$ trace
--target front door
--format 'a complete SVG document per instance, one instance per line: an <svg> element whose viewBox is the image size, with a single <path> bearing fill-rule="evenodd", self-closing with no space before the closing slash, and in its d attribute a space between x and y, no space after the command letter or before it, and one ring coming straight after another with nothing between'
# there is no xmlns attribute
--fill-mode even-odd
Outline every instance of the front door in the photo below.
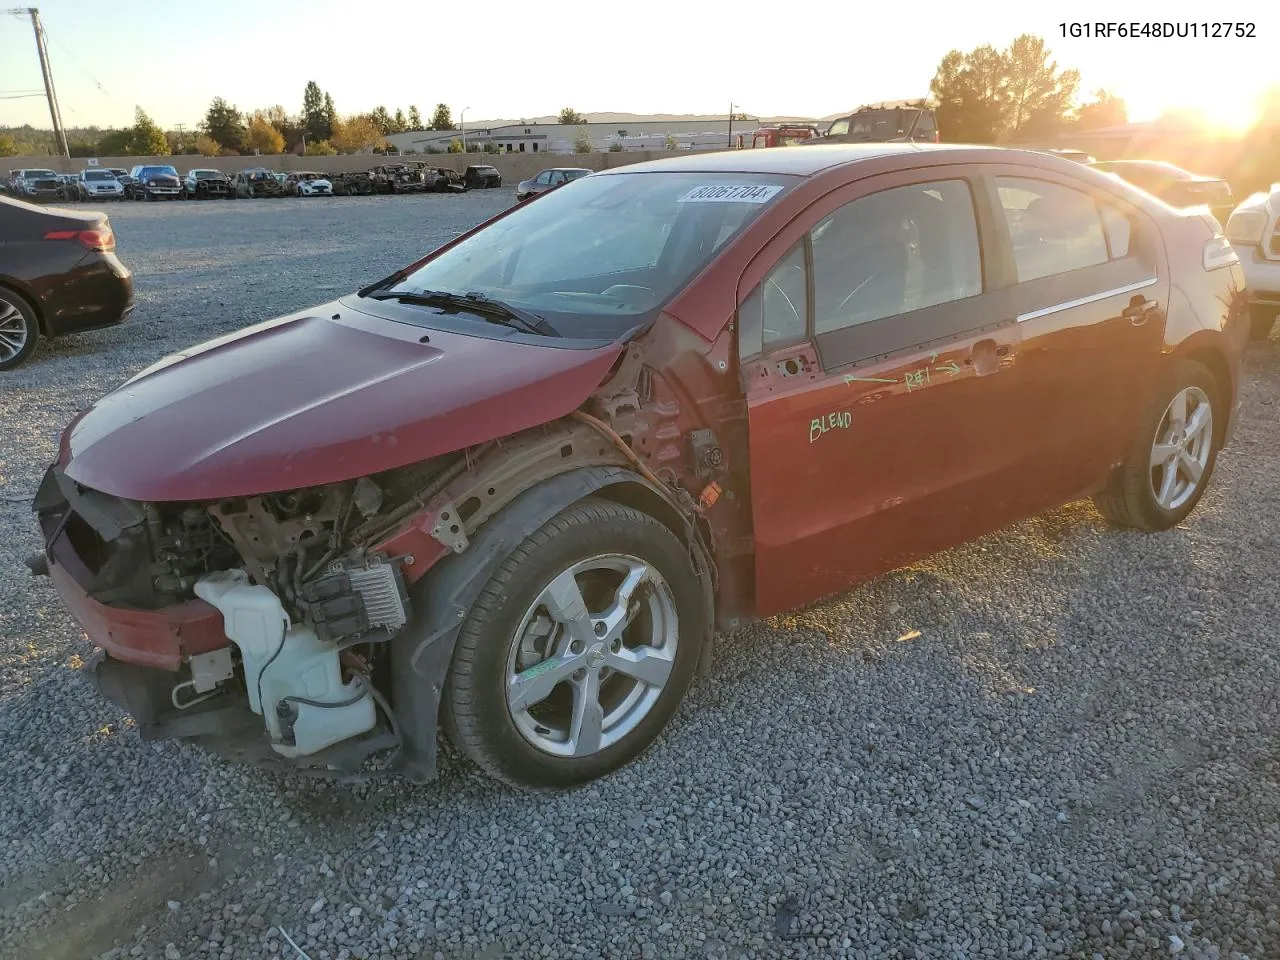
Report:
<svg viewBox="0 0 1280 960"><path fill-rule="evenodd" d="M765 616L812 601L855 582L1007 523L1035 508L1036 497L1019 483L1027 427L1019 411L1021 384L1016 358L1020 340L1009 285L1001 286L993 206L975 201L983 188L969 168L947 165L880 176L852 184L820 200L763 249L744 274L738 321L741 368L747 397L758 613Z"/></svg>

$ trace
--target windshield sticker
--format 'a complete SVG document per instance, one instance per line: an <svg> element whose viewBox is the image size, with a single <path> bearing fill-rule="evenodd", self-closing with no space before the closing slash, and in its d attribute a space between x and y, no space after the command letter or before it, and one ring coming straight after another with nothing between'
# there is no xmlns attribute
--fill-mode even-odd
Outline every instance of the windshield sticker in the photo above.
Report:
<svg viewBox="0 0 1280 960"><path fill-rule="evenodd" d="M738 185L709 185L695 188L680 198L678 202L684 203L703 202L726 202L764 204L783 189L781 185L742 184Z"/></svg>

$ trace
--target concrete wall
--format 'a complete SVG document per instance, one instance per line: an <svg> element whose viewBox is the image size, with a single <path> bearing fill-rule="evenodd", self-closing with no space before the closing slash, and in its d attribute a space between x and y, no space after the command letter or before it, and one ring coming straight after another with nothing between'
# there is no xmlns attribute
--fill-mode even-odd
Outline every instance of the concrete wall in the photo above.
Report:
<svg viewBox="0 0 1280 960"><path fill-rule="evenodd" d="M367 170L380 164L416 160L461 171L469 164L490 164L501 172L505 183L513 185L547 167L572 166L600 170L669 156L688 155L679 151L628 151L576 155L510 154L490 155L477 153L414 155L403 157L387 157L368 155L345 155L328 157L272 156L249 156L212 158L189 155L166 157L100 157L98 166L102 168L123 168L127 170L138 164L171 164L182 173L194 168L215 168L230 174L250 167L265 167L278 171L304 170L331 173ZM61 173L75 173L87 168L84 158L71 158L41 157L0 157L0 177L7 177L7 171L26 167L53 169Z"/></svg>

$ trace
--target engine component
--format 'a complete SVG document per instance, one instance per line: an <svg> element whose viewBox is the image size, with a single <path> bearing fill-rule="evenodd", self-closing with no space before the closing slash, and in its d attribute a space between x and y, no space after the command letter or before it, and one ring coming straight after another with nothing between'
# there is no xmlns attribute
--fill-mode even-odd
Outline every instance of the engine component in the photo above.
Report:
<svg viewBox="0 0 1280 960"><path fill-rule="evenodd" d="M707 429L693 431L689 436L690 448L699 475L705 477L713 476L722 471L724 464L724 452L714 432Z"/></svg>
<svg viewBox="0 0 1280 960"><path fill-rule="evenodd" d="M384 494L380 487L373 481L367 477L360 477L354 487L352 496L355 507L366 520L376 515L381 508L384 501Z"/></svg>
<svg viewBox="0 0 1280 960"><path fill-rule="evenodd" d="M194 593L223 613L225 634L240 650L251 710L263 716L273 749L284 757L307 756L375 727L376 709L369 683L362 676L343 683L338 647L319 638L311 626L294 624L277 596L265 586L250 584L246 571L239 569L208 574L197 580Z"/></svg>
<svg viewBox="0 0 1280 960"><path fill-rule="evenodd" d="M392 634L406 624L410 615L407 594L398 566L380 557L373 557L358 565L332 564L328 573L304 586L300 598L300 606L306 618L322 640L335 641L377 630Z"/></svg>

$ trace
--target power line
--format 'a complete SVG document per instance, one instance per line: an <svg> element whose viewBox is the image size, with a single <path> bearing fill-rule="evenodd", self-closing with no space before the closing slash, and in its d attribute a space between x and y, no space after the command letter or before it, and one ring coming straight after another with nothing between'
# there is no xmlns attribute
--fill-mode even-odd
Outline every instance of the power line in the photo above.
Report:
<svg viewBox="0 0 1280 960"><path fill-rule="evenodd" d="M75 55L75 54L64 45L45 28L44 31L46 36L53 40L54 44L58 46L61 52L65 53L85 74L105 97L111 98L111 96L96 77Z"/></svg>

